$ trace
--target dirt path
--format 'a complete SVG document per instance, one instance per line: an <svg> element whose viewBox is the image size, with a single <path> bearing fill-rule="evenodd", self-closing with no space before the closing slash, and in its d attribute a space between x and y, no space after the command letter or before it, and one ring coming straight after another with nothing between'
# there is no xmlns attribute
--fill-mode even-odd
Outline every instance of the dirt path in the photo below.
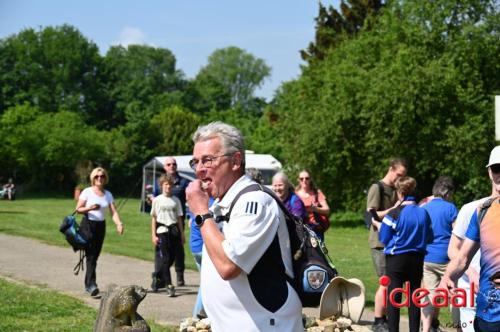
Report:
<svg viewBox="0 0 500 332"><path fill-rule="evenodd" d="M72 270L77 261L78 255L67 247L59 247L45 244L39 241L27 238L0 234L0 275L25 282L44 285L82 300L89 305L95 308L99 307L99 300L92 299L85 293L83 285L84 274L80 272L79 276L74 276ZM152 319L161 324L178 325L181 319L191 316L192 309L196 298L197 288L199 284L199 273L194 271L186 271L185 276L187 287L177 287L177 298L168 298L165 292L149 293L139 307L138 312L145 317ZM133 284L148 288L151 282L152 262L145 261L127 257L103 253L99 259L97 270L97 281L101 290L105 290L108 284L127 285ZM363 316L363 323L368 325L372 318L372 313L366 310ZM307 308L303 311L310 315L318 316L318 309ZM401 332L407 330L407 321L403 319ZM172 275L175 279L175 271Z"/></svg>

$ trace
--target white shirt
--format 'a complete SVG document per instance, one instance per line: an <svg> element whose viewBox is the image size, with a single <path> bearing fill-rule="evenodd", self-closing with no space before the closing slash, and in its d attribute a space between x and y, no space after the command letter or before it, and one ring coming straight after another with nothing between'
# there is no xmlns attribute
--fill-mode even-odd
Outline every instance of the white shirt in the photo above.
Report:
<svg viewBox="0 0 500 332"><path fill-rule="evenodd" d="M475 201L470 202L462 206L457 216L454 227L452 233L460 239L465 240L465 234L469 225L472 216L479 206L488 199L491 198L488 196ZM480 259L481 255L479 249L472 259L469 266L475 269L479 274L480 268ZM457 286L463 288L469 288L469 279L465 273L459 280Z"/></svg>
<svg viewBox="0 0 500 332"><path fill-rule="evenodd" d="M164 225L157 228L156 233L165 233L168 231L167 227L173 224L176 224L178 220L178 217L183 216L182 208L180 200L174 196L169 197L162 194L154 198L152 205L151 212L151 216L155 216L157 223Z"/></svg>
<svg viewBox="0 0 500 332"><path fill-rule="evenodd" d="M100 196L95 193L91 186L83 190L79 196L79 200L86 200L85 207L90 207L95 204L99 204L100 208L97 210L91 210L87 212L89 220L97 221L101 221L105 220L105 210L110 204L114 202L112 194L108 191L104 189L104 196Z"/></svg>
<svg viewBox="0 0 500 332"><path fill-rule="evenodd" d="M242 195L238 200L233 209L230 222L220 222L218 226L226 237L222 244L225 255L243 271L236 278L226 281L221 278L205 248L203 254L201 272L201 280L202 298L207 315L211 321L213 331L239 331L303 331L300 299L293 288L288 284L288 298L283 306L273 313L264 308L255 298L249 284L248 275L272 242L277 231L282 257L288 275L293 275L291 252L288 233L284 216L275 200L269 195L261 191L254 191ZM237 194L246 187L255 183L248 176L243 176L235 182L227 192L221 201L216 200L210 209L216 216L224 215L229 212L230 205Z"/></svg>

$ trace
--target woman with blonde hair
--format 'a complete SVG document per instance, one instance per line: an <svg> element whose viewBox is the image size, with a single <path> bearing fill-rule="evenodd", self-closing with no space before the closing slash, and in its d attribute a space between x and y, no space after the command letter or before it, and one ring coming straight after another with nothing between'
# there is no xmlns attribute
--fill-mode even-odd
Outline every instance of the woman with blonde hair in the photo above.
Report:
<svg viewBox="0 0 500 332"><path fill-rule="evenodd" d="M307 212L306 222L323 242L324 238L324 233L327 229L329 225L329 219L330 209L326 200L326 198L322 191L315 186L310 174L307 170L302 170L299 174L299 182L295 192L303 202Z"/></svg>
<svg viewBox="0 0 500 332"><path fill-rule="evenodd" d="M112 194L103 187L108 183L109 179L108 175L105 169L101 167L98 167L93 169L90 175L90 179L91 187L85 188L80 195L76 207L76 212L85 215L81 224L82 231L89 235L90 241L89 247L85 250L87 270L85 277L85 290L93 297L99 297L99 290L96 283L96 271L97 261L101 251L106 231L105 214L105 209L109 208L114 224L115 223L118 234L123 235L124 227L116 208Z"/></svg>

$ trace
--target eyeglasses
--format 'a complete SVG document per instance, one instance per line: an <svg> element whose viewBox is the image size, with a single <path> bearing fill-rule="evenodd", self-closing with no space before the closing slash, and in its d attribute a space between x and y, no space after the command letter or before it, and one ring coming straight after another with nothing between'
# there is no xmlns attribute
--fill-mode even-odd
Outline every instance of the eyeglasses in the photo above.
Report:
<svg viewBox="0 0 500 332"><path fill-rule="evenodd" d="M302 181L307 181L311 178L307 177L299 177L299 180Z"/></svg>
<svg viewBox="0 0 500 332"><path fill-rule="evenodd" d="M226 156L230 156L232 154L222 154L224 155L214 156L205 156L201 158L201 160L198 160L194 158L189 161L189 163L190 167L194 170L196 170L197 166L200 162L201 161L201 164L206 168L210 168L215 160L218 158Z"/></svg>
<svg viewBox="0 0 500 332"><path fill-rule="evenodd" d="M500 173L500 164L494 164L490 166L491 171L494 173Z"/></svg>
<svg viewBox="0 0 500 332"><path fill-rule="evenodd" d="M169 166L177 166L177 164L175 163L167 163L164 165Z"/></svg>
<svg viewBox="0 0 500 332"><path fill-rule="evenodd" d="M103 179L107 177L104 175L97 175L93 177L95 178L93 179L102 178Z"/></svg>

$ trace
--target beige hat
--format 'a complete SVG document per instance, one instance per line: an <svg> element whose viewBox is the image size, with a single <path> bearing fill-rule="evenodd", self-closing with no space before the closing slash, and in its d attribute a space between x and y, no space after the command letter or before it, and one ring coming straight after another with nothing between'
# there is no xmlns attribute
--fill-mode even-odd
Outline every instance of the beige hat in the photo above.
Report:
<svg viewBox="0 0 500 332"><path fill-rule="evenodd" d="M324 291L323 291L320 303L320 312L319 319L322 320L332 316L338 317L341 316L347 317L356 323L360 320L365 304L365 287L361 280L355 278L347 279L337 276L329 283Z"/></svg>

